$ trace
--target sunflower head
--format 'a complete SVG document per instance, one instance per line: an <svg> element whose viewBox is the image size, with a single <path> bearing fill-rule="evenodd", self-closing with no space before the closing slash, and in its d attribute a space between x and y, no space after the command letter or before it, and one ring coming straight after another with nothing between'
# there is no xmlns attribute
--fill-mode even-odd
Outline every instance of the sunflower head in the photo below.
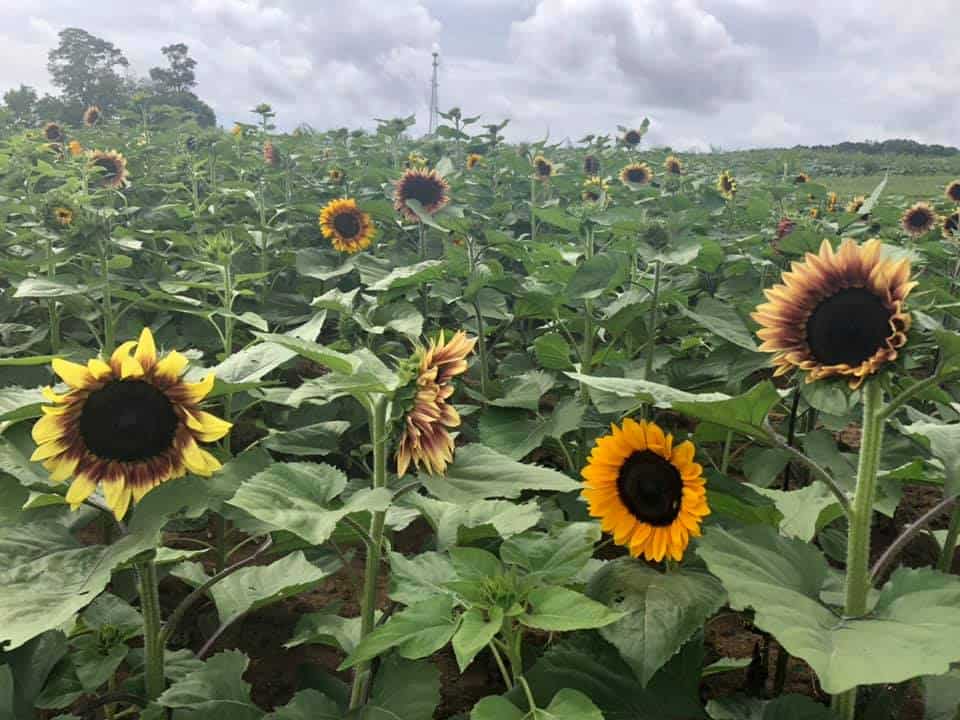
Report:
<svg viewBox="0 0 960 720"><path fill-rule="evenodd" d="M630 147L634 147L640 143L642 139L642 133L634 129L630 129L624 135L623 140L624 144Z"/></svg>
<svg viewBox="0 0 960 720"><path fill-rule="evenodd" d="M419 202L423 212L433 215L449 202L448 192L449 186L447 182L436 170L416 169L408 169L395 184L394 203L395 209L401 212L410 221L419 222L419 217L408 204L408 200L412 199Z"/></svg>
<svg viewBox="0 0 960 720"><path fill-rule="evenodd" d="M629 186L638 186L648 184L654 175L647 163L631 163L623 168L620 174L620 178L623 183Z"/></svg>
<svg viewBox="0 0 960 720"><path fill-rule="evenodd" d="M846 212L854 214L859 212L861 208L865 202L866 199L863 195L854 197L847 205L846 208Z"/></svg>
<svg viewBox="0 0 960 720"><path fill-rule="evenodd" d="M85 110L83 117L84 126L93 127L101 119L102 115L100 107L95 105L92 105Z"/></svg>
<svg viewBox="0 0 960 720"><path fill-rule="evenodd" d="M374 225L369 215L361 210L357 205L355 200L343 198L331 201L320 211L319 220L322 233L338 251L353 254L370 246L376 233Z"/></svg>
<svg viewBox="0 0 960 720"><path fill-rule="evenodd" d="M265 164L272 166L276 166L279 158L278 153L274 145L271 141L264 142L262 153Z"/></svg>
<svg viewBox="0 0 960 720"><path fill-rule="evenodd" d="M337 167L329 169L328 178L332 183L337 184L341 184L345 178L345 174L343 170Z"/></svg>
<svg viewBox="0 0 960 720"><path fill-rule="evenodd" d="M944 238L949 239L960 239L960 211L955 212L943 218L941 231Z"/></svg>
<svg viewBox="0 0 960 720"><path fill-rule="evenodd" d="M955 203L960 204L960 180L954 180L948 184L945 190L945 194L950 201Z"/></svg>
<svg viewBox="0 0 960 720"><path fill-rule="evenodd" d="M123 155L115 151L94 151L90 158L90 166L101 171L96 181L100 187L106 187L118 189L125 187L128 183L128 173L126 160Z"/></svg>
<svg viewBox="0 0 960 720"><path fill-rule="evenodd" d="M937 218L936 213L930 205L924 202L918 202L908 209L903 215L901 219L901 226L910 236L919 236L924 234L933 228Z"/></svg>
<svg viewBox="0 0 960 720"><path fill-rule="evenodd" d="M419 469L423 465L429 474L442 475L453 458L454 442L447 429L459 426L460 418L454 407L447 402L454 392L453 379L467 370L468 364L467 358L477 342L477 338L468 338L464 331L458 331L447 342L443 332L426 347L419 348L408 362L415 380L413 394L403 420L402 434L396 455L397 475L402 477L408 471L411 461Z"/></svg>
<svg viewBox="0 0 960 720"><path fill-rule="evenodd" d="M43 129L43 134L45 139L50 142L59 142L63 140L64 136L62 127L57 122L47 122Z"/></svg>
<svg viewBox="0 0 960 720"><path fill-rule="evenodd" d="M806 373L806 383L833 376L846 377L851 388L857 389L867 377L878 372L884 364L896 360L899 348L905 345L912 318L903 307L907 296L916 283L910 280L910 260L886 260L881 257L881 241L874 239L860 245L847 238L836 253L828 240L824 240L818 254L808 253L804 261L793 263L790 271L783 273L782 282L764 291L768 302L758 306L752 317L762 327L756 334L763 341L759 350L774 354L775 377L796 368Z"/></svg>
<svg viewBox="0 0 960 720"><path fill-rule="evenodd" d="M231 134L237 138L244 136L244 128L238 123L233 126L231 130Z"/></svg>
<svg viewBox="0 0 960 720"><path fill-rule="evenodd" d="M839 197L837 193L832 191L827 194L827 211L831 213L835 212L838 205Z"/></svg>
<svg viewBox="0 0 960 720"><path fill-rule="evenodd" d="M681 175L683 172L683 168L680 159L672 155L667 157L664 163L664 167L667 173L671 175Z"/></svg>
<svg viewBox="0 0 960 720"><path fill-rule="evenodd" d="M666 434L656 423L626 418L621 426L611 425L611 433L598 439L581 474L585 481L581 494L588 504L590 516L600 518L602 530L613 535L614 542L627 548L631 556L658 562L667 557L677 561L681 560L691 537L700 537L702 520L709 512L702 466L694 462L695 446L688 440L675 445L672 435Z"/></svg>
<svg viewBox="0 0 960 720"><path fill-rule="evenodd" d="M32 434L37 447L30 460L43 462L53 481L60 482L74 477L65 498L75 509L99 487L117 518L123 518L130 506L159 484L189 473L207 477L220 468L220 462L197 443L218 441L230 430L231 424L199 408L200 403L213 387L214 377L211 373L199 383L186 383L181 377L188 364L187 358L174 350L159 359L150 329L144 329L138 340L121 344L107 362L95 358L82 365L55 358L52 363L53 370L69 387L63 395L45 387L44 396L51 404L43 408L44 416L34 425Z"/></svg>
<svg viewBox="0 0 960 720"><path fill-rule="evenodd" d="M730 171L724 170L718 177L716 188L722 196L729 200L735 197L737 190L737 183Z"/></svg>
<svg viewBox="0 0 960 720"><path fill-rule="evenodd" d="M79 157L83 153L83 149L81 143L77 140L71 140L68 145L70 153L72 157Z"/></svg>
<svg viewBox="0 0 960 720"><path fill-rule="evenodd" d="M480 154L474 153L470 153L466 159L466 165L467 169L471 170L478 166L482 162L483 158Z"/></svg>
<svg viewBox="0 0 960 720"><path fill-rule="evenodd" d="M534 171L537 178L544 181L549 179L553 175L554 171L553 164L542 155L537 155L533 161Z"/></svg>
<svg viewBox="0 0 960 720"><path fill-rule="evenodd" d="M805 173L801 172L792 179L795 184L803 184L809 182L809 176Z"/></svg>
<svg viewBox="0 0 960 720"><path fill-rule="evenodd" d="M582 198L585 202L592 203L600 202L609 191L609 184L602 178L598 176L593 176L586 179L583 184Z"/></svg>
<svg viewBox="0 0 960 720"><path fill-rule="evenodd" d="M59 206L54 209L54 217L57 224L61 226L68 226L72 224L73 220L73 212L70 208Z"/></svg>
<svg viewBox="0 0 960 720"><path fill-rule="evenodd" d="M817 206L812 208L811 207L809 213L811 218L816 219L820 216L820 210Z"/></svg>
<svg viewBox="0 0 960 720"><path fill-rule="evenodd" d="M778 224L776 232L776 239L777 241L781 240L788 235L793 232L796 226L796 223L788 217L782 217Z"/></svg>
<svg viewBox="0 0 960 720"><path fill-rule="evenodd" d="M426 168L428 164L428 159L423 155L415 151L409 153L405 162L405 167L409 169L412 168Z"/></svg>
<svg viewBox="0 0 960 720"><path fill-rule="evenodd" d="M599 176L600 172L600 163L599 158L592 154L584 157L583 166L584 174L591 177Z"/></svg>

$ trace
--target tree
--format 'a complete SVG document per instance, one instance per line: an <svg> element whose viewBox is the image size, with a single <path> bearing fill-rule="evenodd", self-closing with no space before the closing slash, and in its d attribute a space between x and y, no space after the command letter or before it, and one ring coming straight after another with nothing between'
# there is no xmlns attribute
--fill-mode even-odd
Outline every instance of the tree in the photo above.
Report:
<svg viewBox="0 0 960 720"><path fill-rule="evenodd" d="M38 94L34 88L21 84L19 88L7 91L3 97L5 108L10 114L10 122L17 127L36 127L40 121L37 111Z"/></svg>
<svg viewBox="0 0 960 720"><path fill-rule="evenodd" d="M48 68L54 85L61 89L65 104L84 108L91 105L98 105L104 111L119 105L126 99L122 97L124 81L117 69L129 67L129 62L120 50L111 43L78 28L66 28L59 33L60 44L48 53Z"/></svg>
<svg viewBox="0 0 960 720"><path fill-rule="evenodd" d="M155 67L150 69L149 73L159 93L165 93L178 94L188 92L196 85L194 69L198 63L188 55L189 48L186 44L178 43L162 47L161 51L169 63L169 68Z"/></svg>

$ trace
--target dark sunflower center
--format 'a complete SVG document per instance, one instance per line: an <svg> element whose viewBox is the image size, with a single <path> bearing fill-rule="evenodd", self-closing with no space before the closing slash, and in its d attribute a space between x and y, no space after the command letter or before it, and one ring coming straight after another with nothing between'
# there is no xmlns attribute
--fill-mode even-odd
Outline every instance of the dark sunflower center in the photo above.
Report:
<svg viewBox="0 0 960 720"><path fill-rule="evenodd" d="M118 168L116 162L109 158L101 158L94 161L94 165L104 170L105 171L104 178L108 180L117 176L118 172Z"/></svg>
<svg viewBox="0 0 960 720"><path fill-rule="evenodd" d="M957 231L960 226L960 213L955 213L949 216L945 224L947 231L953 233Z"/></svg>
<svg viewBox="0 0 960 720"><path fill-rule="evenodd" d="M891 312L884 304L881 298L864 288L846 288L820 302L808 319L806 325L807 342L815 359L825 365L846 364L854 368L871 357L892 333L890 325Z"/></svg>
<svg viewBox="0 0 960 720"><path fill-rule="evenodd" d="M633 145L638 143L640 139L640 135L635 131L630 131L626 134L625 139L627 143Z"/></svg>
<svg viewBox="0 0 960 720"><path fill-rule="evenodd" d="M403 193L405 197L415 199L421 203L425 208L429 208L434 205L439 203L443 197L443 189L437 181L432 178L414 175L408 178L404 184Z"/></svg>
<svg viewBox="0 0 960 720"><path fill-rule="evenodd" d="M100 458L119 461L134 461L148 459L160 455L172 446L178 422L170 400L154 386L143 380L112 381L100 389L90 394L85 403L79 421L79 431L89 451Z"/></svg>
<svg viewBox="0 0 960 720"><path fill-rule="evenodd" d="M683 483L680 473L668 460L649 450L644 450L631 455L621 467L617 480L618 495L631 514L637 519L650 525L662 527L670 525L677 517L681 507Z"/></svg>
<svg viewBox="0 0 960 720"><path fill-rule="evenodd" d="M341 212L336 215L333 222L334 227L341 236L347 238L352 238L359 234L361 227L361 223L354 213L348 212Z"/></svg>
<svg viewBox="0 0 960 720"><path fill-rule="evenodd" d="M636 183L641 183L645 181L647 176L646 172L641 169L634 168L627 171L627 177L628 181Z"/></svg>
<svg viewBox="0 0 960 720"><path fill-rule="evenodd" d="M924 210L916 210L908 214L907 221L910 226L914 228L924 228L930 223L931 217L929 213Z"/></svg>
<svg viewBox="0 0 960 720"><path fill-rule="evenodd" d="M948 190L948 194L951 199L957 202L960 202L960 183L952 184Z"/></svg>

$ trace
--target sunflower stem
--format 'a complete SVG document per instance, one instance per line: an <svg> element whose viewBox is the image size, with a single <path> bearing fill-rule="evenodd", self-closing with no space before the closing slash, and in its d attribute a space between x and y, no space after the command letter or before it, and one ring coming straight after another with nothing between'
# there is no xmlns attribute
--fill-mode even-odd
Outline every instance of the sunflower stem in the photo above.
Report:
<svg viewBox="0 0 960 720"><path fill-rule="evenodd" d="M58 312L57 302L55 298L51 298L48 302L50 329L50 342L52 354L58 354L60 349L59 313ZM53 248L53 241L51 236L48 236L46 245L47 273L48 277L51 281L55 280L56 274L56 260Z"/></svg>
<svg viewBox="0 0 960 720"><path fill-rule="evenodd" d="M502 657L493 640L488 645L493 655L499 669L502 677L508 690L513 689L513 679L505 665Z"/></svg>
<svg viewBox="0 0 960 720"><path fill-rule="evenodd" d="M960 502L954 508L952 515L951 520L937 566L940 571L947 574L951 571L954 557L960 535Z"/></svg>
<svg viewBox="0 0 960 720"><path fill-rule="evenodd" d="M846 570L844 615L850 619L866 614L868 595L871 585L869 562L871 527L876 491L876 483L882 446L884 422L882 402L884 393L879 382L871 380L865 383L863 391L863 409L862 432L855 497L849 512L849 527ZM856 708L857 687L833 697L833 707L840 720L854 720Z"/></svg>
<svg viewBox="0 0 960 720"><path fill-rule="evenodd" d="M644 380L649 380L652 374L656 344L656 336L658 321L658 310L661 281L661 262L659 259L654 261L654 284L651 302L652 304L650 313L649 330L649 337L643 377Z"/></svg>
<svg viewBox="0 0 960 720"><path fill-rule="evenodd" d="M530 202L530 232L531 244L536 243L536 214L535 209L537 200L536 196L537 180L531 177Z"/></svg>
<svg viewBox="0 0 960 720"><path fill-rule="evenodd" d="M110 261L109 244L109 228L106 239L101 243L101 273L103 284L103 317L104 333L103 352L105 356L109 356L115 348L115 324L113 312L110 271L109 266Z"/></svg>
<svg viewBox="0 0 960 720"><path fill-rule="evenodd" d="M162 631L157 570L155 563L152 559L136 564L139 581L140 602L144 628L145 686L147 698L153 701L162 694L165 688L164 655L164 644L162 640Z"/></svg>
<svg viewBox="0 0 960 720"><path fill-rule="evenodd" d="M375 624L375 613L377 601L377 587L385 523L386 511L373 512L370 534L372 541L368 544L364 575L363 592L361 599L361 640L373 631ZM385 396L378 396L370 410L370 424L374 458L372 483L374 488L386 487L387 419L389 415L389 399ZM356 665L351 692L350 709L356 709L364 703L370 683L372 670L370 660Z"/></svg>
<svg viewBox="0 0 960 720"><path fill-rule="evenodd" d="M720 471L722 475L726 475L728 471L731 455L733 435L733 431L727 431L724 441Z"/></svg>

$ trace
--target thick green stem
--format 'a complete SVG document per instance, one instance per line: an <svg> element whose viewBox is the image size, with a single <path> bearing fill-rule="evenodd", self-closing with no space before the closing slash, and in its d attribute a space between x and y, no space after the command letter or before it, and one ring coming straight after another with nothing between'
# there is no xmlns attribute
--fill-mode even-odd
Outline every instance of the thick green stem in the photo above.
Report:
<svg viewBox="0 0 960 720"><path fill-rule="evenodd" d="M652 298L652 305L650 313L649 328L649 336L646 359L644 369L644 380L649 380L652 374L657 335L659 301L659 297L661 282L661 261L657 259L654 263L654 284Z"/></svg>
<svg viewBox="0 0 960 720"><path fill-rule="evenodd" d="M115 348L115 323L112 299L111 282L109 265L110 261L109 242L109 230L108 237L103 241L101 249L101 272L103 284L103 306L102 310L103 314L104 337L103 350L105 356L109 356Z"/></svg>
<svg viewBox="0 0 960 720"><path fill-rule="evenodd" d="M137 570L140 586L140 601L144 627L145 687L147 699L153 700L159 697L165 689L164 656L158 583L157 569L153 559L137 564Z"/></svg>
<svg viewBox="0 0 960 720"><path fill-rule="evenodd" d="M950 523L938 563L938 568L941 572L948 573L951 571L954 557L960 533L960 502L954 508Z"/></svg>
<svg viewBox="0 0 960 720"><path fill-rule="evenodd" d="M481 393L484 397L488 397L488 360L486 344L485 329L482 313L478 301L473 303L475 309L478 337L478 341L477 345L480 363L481 381Z"/></svg>
<svg viewBox="0 0 960 720"><path fill-rule="evenodd" d="M373 514L364 573L363 594L361 600L361 640L374 630L377 599L377 587L385 522L386 512L377 512ZM371 437L374 455L372 484L374 488L386 487L387 421L390 404L388 398L382 396L377 398L370 414ZM371 679L371 665L368 660L356 666L351 693L350 706L351 711L361 706L365 700Z"/></svg>
<svg viewBox="0 0 960 720"><path fill-rule="evenodd" d="M876 483L882 446L884 422L882 412L883 389L878 381L870 380L865 385L863 391L863 412L862 431L855 497L849 512L849 528L846 570L844 615L850 618L860 617L866 613L868 596L871 585L869 562L871 527L876 491ZM839 720L854 720L856 707L857 687L834 697L833 706Z"/></svg>

